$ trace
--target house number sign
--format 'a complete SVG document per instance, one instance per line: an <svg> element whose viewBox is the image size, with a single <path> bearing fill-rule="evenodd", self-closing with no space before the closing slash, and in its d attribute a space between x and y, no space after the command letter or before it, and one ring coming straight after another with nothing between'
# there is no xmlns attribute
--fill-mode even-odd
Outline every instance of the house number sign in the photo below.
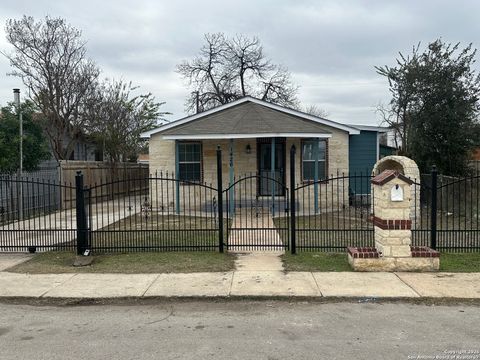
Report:
<svg viewBox="0 0 480 360"><path fill-rule="evenodd" d="M391 190L391 200L392 202L396 202L403 201L404 199L403 188L397 184L398 185L393 186Z"/></svg>

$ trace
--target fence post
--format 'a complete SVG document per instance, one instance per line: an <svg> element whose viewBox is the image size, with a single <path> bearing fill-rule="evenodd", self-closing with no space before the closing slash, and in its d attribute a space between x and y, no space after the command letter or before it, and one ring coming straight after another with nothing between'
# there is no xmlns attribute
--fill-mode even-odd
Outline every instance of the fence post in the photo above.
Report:
<svg viewBox="0 0 480 360"><path fill-rule="evenodd" d="M180 216L180 188L179 167L179 145L178 141L176 141L175 146L175 196L175 204L176 214ZM184 201L184 206L185 204L185 199Z"/></svg>
<svg viewBox="0 0 480 360"><path fill-rule="evenodd" d="M88 235L87 231L87 221L85 204L83 175L81 171L77 171L75 178L76 190L76 207L77 245L77 255L82 255L87 248L87 239Z"/></svg>
<svg viewBox="0 0 480 360"><path fill-rule="evenodd" d="M437 169L435 165L433 165L431 171L431 227L430 238L431 242L430 247L435 250L437 247L437 177L438 173Z"/></svg>
<svg viewBox="0 0 480 360"><path fill-rule="evenodd" d="M219 252L222 253L224 252L224 243L223 234L224 236L223 227L223 200L222 169L222 160L221 149L219 145L216 152L217 158L217 183L218 205L218 220L219 242Z"/></svg>
<svg viewBox="0 0 480 360"><path fill-rule="evenodd" d="M275 139L273 136L271 139L271 170L270 174L271 180L271 196L272 206L271 208L272 212L272 216L275 217L275 184L275 164L276 160L275 158L276 152L276 148Z"/></svg>
<svg viewBox="0 0 480 360"><path fill-rule="evenodd" d="M291 243L291 254L296 254L296 227L295 229L296 221L296 210L295 187L295 158L296 150L295 145L292 145L290 152L290 202L291 200L290 209L291 212L290 217L291 222L290 227L291 235L290 233Z"/></svg>

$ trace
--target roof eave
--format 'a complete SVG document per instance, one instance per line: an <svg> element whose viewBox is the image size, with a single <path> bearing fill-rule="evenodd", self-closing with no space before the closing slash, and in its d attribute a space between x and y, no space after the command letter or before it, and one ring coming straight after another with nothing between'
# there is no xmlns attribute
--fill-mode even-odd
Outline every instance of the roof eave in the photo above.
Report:
<svg viewBox="0 0 480 360"><path fill-rule="evenodd" d="M353 127L361 131L369 131L381 133L387 133L387 132L392 129L389 127L373 126L369 125L360 125L350 124L349 126Z"/></svg>
<svg viewBox="0 0 480 360"><path fill-rule="evenodd" d="M189 134L167 135L163 135L162 138L164 140L193 140L228 139L245 139L268 138L282 137L291 138L293 137L298 138L331 138L332 134L328 133L282 133L263 133L241 134Z"/></svg>

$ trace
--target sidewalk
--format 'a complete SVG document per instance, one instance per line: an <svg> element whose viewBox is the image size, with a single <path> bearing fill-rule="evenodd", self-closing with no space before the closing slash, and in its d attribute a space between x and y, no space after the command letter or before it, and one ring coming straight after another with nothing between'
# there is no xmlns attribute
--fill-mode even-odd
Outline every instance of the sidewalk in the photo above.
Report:
<svg viewBox="0 0 480 360"><path fill-rule="evenodd" d="M291 297L314 298L388 298L412 299L427 298L480 299L480 273L399 273L377 272L366 273L358 272L285 272L278 252L238 253L235 263L236 270L231 272L140 274L75 273L63 274L28 274L12 273L4 271L7 267L28 260L32 255L24 254L2 254L0 265L0 297L39 298L69 298L88 299L170 297L211 298L225 297L234 298L250 297L279 298Z"/></svg>
<svg viewBox="0 0 480 360"><path fill-rule="evenodd" d="M258 271L238 271L222 273L154 274L23 274L0 272L0 297L57 298L71 298L92 299L130 297L137 298L160 297L203 297L207 298L226 297L264 297L268 298L283 297L342 298L447 298L480 299L480 273L402 273L304 272Z"/></svg>

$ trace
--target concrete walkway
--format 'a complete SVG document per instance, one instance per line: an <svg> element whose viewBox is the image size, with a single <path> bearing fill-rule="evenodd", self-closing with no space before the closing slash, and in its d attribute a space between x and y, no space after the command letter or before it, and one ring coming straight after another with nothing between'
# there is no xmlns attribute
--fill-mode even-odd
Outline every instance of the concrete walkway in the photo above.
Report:
<svg viewBox="0 0 480 360"><path fill-rule="evenodd" d="M264 252L260 252L256 251L258 252L237 253L237 257L235 261L235 268L239 271L283 271L283 264L280 257L284 252L278 252L272 251Z"/></svg>
<svg viewBox="0 0 480 360"><path fill-rule="evenodd" d="M18 253L9 253L5 254L1 254L0 259L0 271L3 271L9 268L24 262L32 258L34 254Z"/></svg>
<svg viewBox="0 0 480 360"><path fill-rule="evenodd" d="M0 297L61 298L109 298L130 297L137 298L160 297L267 297L358 298L451 298L480 299L480 273L365 273L343 272L295 272L285 273L281 271L240 271L215 273L170 274L23 274L0 272Z"/></svg>
<svg viewBox="0 0 480 360"><path fill-rule="evenodd" d="M228 240L229 252L258 251L266 251L283 252L284 248L281 238L273 221L272 215L269 209L262 208L258 209L244 208L236 212L232 222L231 229L229 233Z"/></svg>

